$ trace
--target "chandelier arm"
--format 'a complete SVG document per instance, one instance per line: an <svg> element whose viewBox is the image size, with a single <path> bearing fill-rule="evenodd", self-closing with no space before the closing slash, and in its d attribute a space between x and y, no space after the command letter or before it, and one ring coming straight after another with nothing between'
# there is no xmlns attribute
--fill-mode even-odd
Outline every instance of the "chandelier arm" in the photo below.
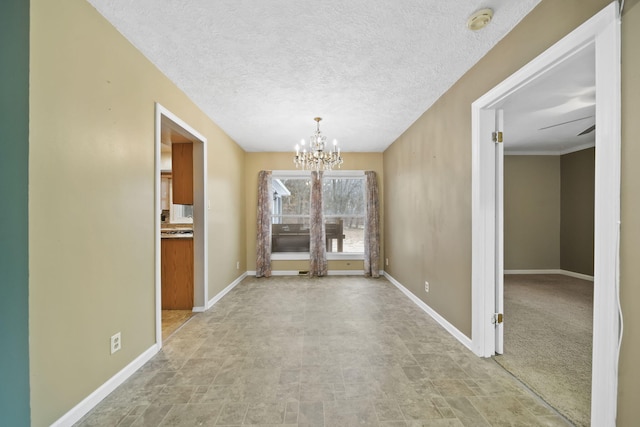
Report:
<svg viewBox="0 0 640 427"><path fill-rule="evenodd" d="M333 167L339 167L343 162L339 146L336 152L337 141L334 140L332 148L328 151L323 151L326 144L326 136L322 135L318 125L323 118L315 117L314 120L317 124L316 130L310 138L309 151L304 148L304 139L302 143L303 148L301 153L299 149L300 147L296 145L296 153L293 160L296 168L300 167L304 170L308 170L315 169L316 171L325 170L332 170Z"/></svg>

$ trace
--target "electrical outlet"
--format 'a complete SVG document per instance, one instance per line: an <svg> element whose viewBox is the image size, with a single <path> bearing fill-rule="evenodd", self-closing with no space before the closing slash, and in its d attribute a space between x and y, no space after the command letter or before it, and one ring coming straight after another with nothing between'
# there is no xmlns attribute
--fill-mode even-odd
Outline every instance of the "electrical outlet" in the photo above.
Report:
<svg viewBox="0 0 640 427"><path fill-rule="evenodd" d="M236 264L236 269L239 270L240 268L240 263L238 260Z"/></svg>
<svg viewBox="0 0 640 427"><path fill-rule="evenodd" d="M425 285L424 286L425 292L427 292L428 294L429 290L429 282L427 281L425 281Z"/></svg>
<svg viewBox="0 0 640 427"><path fill-rule="evenodd" d="M385 258L385 265L388 266L389 266L389 259L387 258Z"/></svg>
<svg viewBox="0 0 640 427"><path fill-rule="evenodd" d="M121 338L121 333L119 332L112 336L111 337L110 341L111 347L111 354L113 354L121 349L122 345Z"/></svg>

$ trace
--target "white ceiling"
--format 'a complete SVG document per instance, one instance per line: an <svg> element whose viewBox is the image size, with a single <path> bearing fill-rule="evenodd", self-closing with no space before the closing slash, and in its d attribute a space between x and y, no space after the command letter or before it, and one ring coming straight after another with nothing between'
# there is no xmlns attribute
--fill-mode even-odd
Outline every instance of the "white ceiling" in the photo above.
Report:
<svg viewBox="0 0 640 427"><path fill-rule="evenodd" d="M590 45L507 98L498 106L504 110L504 136L505 152L512 154L563 154L595 145L595 131L581 136L577 135L595 124L595 47Z"/></svg>
<svg viewBox="0 0 640 427"><path fill-rule="evenodd" d="M104 16L139 50L180 88L215 122L247 151L291 151L301 138L309 138L315 127L314 117L322 116L321 130L330 139L337 138L343 151L383 151L531 10L540 0L467 0L461 1L423 0L328 0L321 2L305 0L167 0L160 2L152 0L121 1L111 0L88 0ZM475 10L491 7L495 12L492 24L474 33L466 28L466 20Z"/></svg>

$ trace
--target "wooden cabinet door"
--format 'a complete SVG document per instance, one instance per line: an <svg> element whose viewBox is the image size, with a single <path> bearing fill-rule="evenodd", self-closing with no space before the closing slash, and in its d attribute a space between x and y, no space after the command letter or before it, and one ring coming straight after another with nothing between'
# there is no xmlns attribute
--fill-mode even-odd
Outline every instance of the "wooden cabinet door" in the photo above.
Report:
<svg viewBox="0 0 640 427"><path fill-rule="evenodd" d="M172 143L172 174L173 200L173 204L193 205L193 143Z"/></svg>
<svg viewBox="0 0 640 427"><path fill-rule="evenodd" d="M161 240L161 287L162 309L192 309L194 298L194 281L193 238L166 238Z"/></svg>

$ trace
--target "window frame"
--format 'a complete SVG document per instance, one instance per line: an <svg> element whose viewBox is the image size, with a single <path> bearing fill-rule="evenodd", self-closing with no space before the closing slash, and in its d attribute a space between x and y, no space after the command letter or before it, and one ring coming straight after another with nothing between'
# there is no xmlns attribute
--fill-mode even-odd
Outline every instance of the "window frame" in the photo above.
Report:
<svg viewBox="0 0 640 427"><path fill-rule="evenodd" d="M312 171L304 170L272 170L271 179L310 179ZM365 170L339 170L337 171L324 171L323 175L323 179L330 178L344 178L365 180ZM302 260L309 260L309 252L271 252L271 260L285 260L289 261ZM364 260L364 252L326 252L327 260Z"/></svg>
<svg viewBox="0 0 640 427"><path fill-rule="evenodd" d="M191 206L192 214L193 216L193 205L182 205L173 203L173 194L172 175L171 171L161 171L161 187L163 183L162 181L166 181L167 191L166 201L168 204L169 218L169 224L174 225L192 225L194 222L193 217L184 216L185 206Z"/></svg>

